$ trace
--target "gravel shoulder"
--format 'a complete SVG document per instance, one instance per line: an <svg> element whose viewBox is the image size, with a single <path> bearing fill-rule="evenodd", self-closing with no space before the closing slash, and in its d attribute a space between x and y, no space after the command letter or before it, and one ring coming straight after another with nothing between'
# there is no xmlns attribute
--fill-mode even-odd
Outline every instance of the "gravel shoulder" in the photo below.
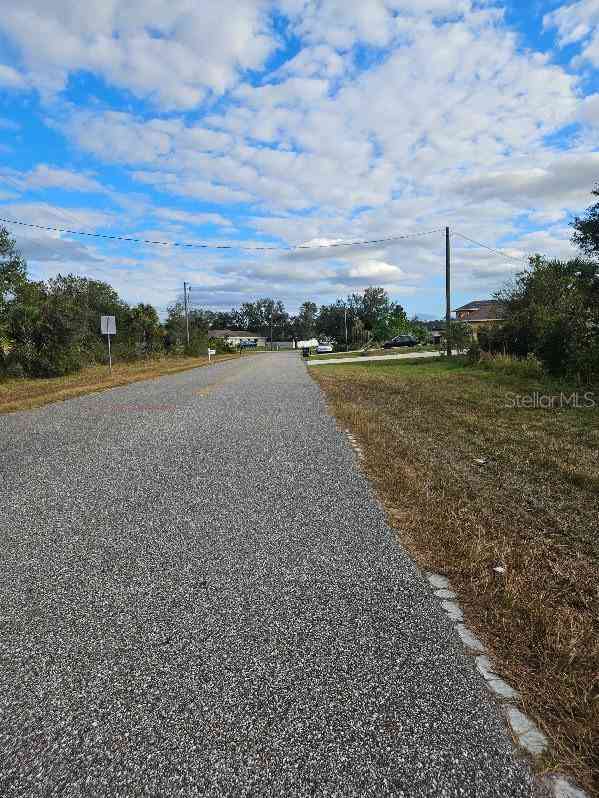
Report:
<svg viewBox="0 0 599 798"><path fill-rule="evenodd" d="M10 796L99 795L272 796L531 796L532 778L526 765L517 760L498 710L423 579L396 541L345 437L327 411L323 397L294 352L228 362L0 418L4 508L0 541L0 619L3 643L0 676L0 794Z"/></svg>

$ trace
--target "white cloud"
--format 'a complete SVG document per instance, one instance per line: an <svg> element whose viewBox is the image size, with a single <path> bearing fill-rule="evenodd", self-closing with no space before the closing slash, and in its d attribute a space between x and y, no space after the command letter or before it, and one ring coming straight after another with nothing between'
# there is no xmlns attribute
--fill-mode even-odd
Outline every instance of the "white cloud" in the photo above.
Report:
<svg viewBox="0 0 599 798"><path fill-rule="evenodd" d="M156 163L167 156L172 150L174 137L178 135L184 126L177 120L154 119L144 123L127 113L114 111L99 113L81 111L73 115L70 121L68 132L80 147L108 162L123 162L132 164L145 163Z"/></svg>
<svg viewBox="0 0 599 798"><path fill-rule="evenodd" d="M25 178L26 185L32 188L61 188L67 190L88 193L103 193L106 189L95 179L84 174L43 164L38 164Z"/></svg>
<svg viewBox="0 0 599 798"><path fill-rule="evenodd" d="M588 195L594 176L599 176L599 153L572 154L562 153L545 167L536 167L508 169L483 173L463 180L459 186L459 191L474 199L485 199L504 200L521 208L528 203L549 199L552 203L562 203L567 207L575 207L584 202Z"/></svg>
<svg viewBox="0 0 599 798"><path fill-rule="evenodd" d="M269 27L266 2L259 0L222 0L218 3L203 3L200 8L187 0L170 0L169 4L156 0L89 0L83 5L77 0L22 0L3 8L0 18L0 29L20 55L23 68L32 84L47 94L63 89L70 73L84 70L93 72L112 84L171 108L191 108L198 105L209 91L220 95L237 82L239 70L259 68L276 45Z"/></svg>
<svg viewBox="0 0 599 798"><path fill-rule="evenodd" d="M564 46L581 42L583 46L578 60L588 61L595 66L599 66L599 0L580 0L577 2L566 4L545 16L543 21L545 29L556 27L560 44Z"/></svg>
<svg viewBox="0 0 599 798"><path fill-rule="evenodd" d="M360 74L333 94L327 91L327 79L289 77L277 83L253 87L246 85L234 94L235 105L194 125L185 125L179 120L137 119L126 113L75 114L70 130L81 147L108 160L151 167L152 171L134 172L134 178L180 195L222 202L253 201L274 212L318 208L320 215L349 214L357 207L382 207L396 198L432 197L452 172L471 175L481 168L499 173L515 160L543 149L543 136L574 120L579 107L574 78L539 55L517 52L515 38L494 22L474 16L440 26L422 18L404 30L404 41L383 63Z"/></svg>
<svg viewBox="0 0 599 798"><path fill-rule="evenodd" d="M266 17L271 2L225 0L200 11L186 0L165 4L156 0L92 0L83 7L74 0L24 0L0 19L0 28L21 54L20 71L47 93L62 88L67 77L82 69L159 105L158 109L128 102L109 109L96 102L78 108L65 104L46 107L55 127L66 134L78 149L132 181L129 186L148 195L106 193L126 211L117 217L119 230L148 233L146 237L197 240L214 232L193 229L203 225L219 225L231 237L231 220L254 243L274 236L292 244L310 241L346 241L448 226L476 238L526 255L529 246L546 245L548 254L565 253L568 238L554 231L568 212L585 206L599 167L591 126L599 126L598 96L581 99L577 76L552 63L548 55L525 49L493 5L460 0L282 0L278 7L289 14L289 30L301 43L299 52L272 72L240 83L241 69L260 66L278 44ZM349 247L231 260L216 258L199 262L213 296L219 299L280 290L289 298L309 286L322 297L377 281L396 291L423 290L443 274L443 232L434 236L365 248ZM81 174L42 164L25 176L4 175L9 189L67 187L79 191L97 190L100 165ZM142 289L139 276L146 267L159 295L168 294L182 279L174 256L143 250L139 266L130 265L130 286ZM455 270L460 280L499 280L507 267L488 252L461 247ZM565 14L548 15L545 25L557 27L560 40L589 43L595 31L590 2L569 4L580 20L573 28ZM546 138L579 119L587 125L566 151L548 144ZM208 92L228 95L203 115L170 112L195 107ZM527 240L521 230L526 216L529 228L551 226L548 237ZM35 215L51 217L50 206L36 206ZM78 225L72 219L57 226L87 226L89 219ZM54 216L73 212L54 208Z"/></svg>
<svg viewBox="0 0 599 798"><path fill-rule="evenodd" d="M0 86L10 89L17 90L25 90L28 86L27 81L23 75L13 68L5 64L0 64Z"/></svg>
<svg viewBox="0 0 599 798"><path fill-rule="evenodd" d="M84 264L88 269L90 263L100 262L100 258L96 257L89 247L77 241L54 236L25 235L19 238L18 246L23 257L35 267L39 264L49 264L56 262L62 264L64 270L64 264L71 264L73 271L79 271L79 264Z"/></svg>
<svg viewBox="0 0 599 798"><path fill-rule="evenodd" d="M2 214L14 219L27 221L31 223L51 227L78 229L91 232L99 229L106 228L114 224L115 218L113 214L86 208L68 208L60 207L46 203L26 202L13 202L2 205Z"/></svg>
<svg viewBox="0 0 599 798"><path fill-rule="evenodd" d="M214 213L195 213L169 208L159 208L153 211L155 217L177 224L181 225L202 226L208 224L223 227L232 227L231 221L220 214Z"/></svg>

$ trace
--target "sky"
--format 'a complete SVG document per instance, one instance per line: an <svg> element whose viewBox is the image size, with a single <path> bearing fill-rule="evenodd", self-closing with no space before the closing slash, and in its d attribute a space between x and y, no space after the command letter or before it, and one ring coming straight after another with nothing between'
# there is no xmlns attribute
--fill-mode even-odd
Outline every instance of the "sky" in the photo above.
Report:
<svg viewBox="0 0 599 798"><path fill-rule="evenodd" d="M181 296L183 281L189 281L194 305L224 310L264 295L281 298L292 313L304 299L326 304L371 285L381 285L412 314L436 319L444 311L445 225L452 230L452 305L492 295L537 252L559 258L572 256L569 221L592 203L591 191L599 176L599 0L505 0L217 0L52 0L20 0L5 6L0 17L0 216L39 225L165 241L232 245L232 249L186 249L125 243L8 225L36 280L71 272L110 282L129 303L150 302L162 311ZM366 246L319 246L433 231L429 234ZM470 243L458 233L502 251L511 259ZM280 247L277 251L251 251L256 246ZM319 247L289 252L297 244Z"/></svg>

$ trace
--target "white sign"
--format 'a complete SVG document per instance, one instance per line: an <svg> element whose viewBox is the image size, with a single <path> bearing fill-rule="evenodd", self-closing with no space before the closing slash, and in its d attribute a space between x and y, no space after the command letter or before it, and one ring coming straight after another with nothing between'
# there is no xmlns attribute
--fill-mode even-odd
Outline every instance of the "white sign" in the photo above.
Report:
<svg viewBox="0 0 599 798"><path fill-rule="evenodd" d="M116 335L116 323L115 316L101 316L101 333L108 335Z"/></svg>
<svg viewBox="0 0 599 798"><path fill-rule="evenodd" d="M116 321L114 316L107 316L101 315L101 333L107 335L108 346L109 362L110 370L112 374L112 360L111 353L110 336L116 334Z"/></svg>
<svg viewBox="0 0 599 798"><path fill-rule="evenodd" d="M214 355L216 354L216 350L214 349L208 349L208 354L209 356Z"/></svg>

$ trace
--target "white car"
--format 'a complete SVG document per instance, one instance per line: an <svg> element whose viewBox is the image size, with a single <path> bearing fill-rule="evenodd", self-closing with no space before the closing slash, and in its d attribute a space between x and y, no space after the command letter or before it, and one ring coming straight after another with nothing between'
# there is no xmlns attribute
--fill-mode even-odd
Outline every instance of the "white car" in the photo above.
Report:
<svg viewBox="0 0 599 798"><path fill-rule="evenodd" d="M316 348L316 353L319 354L327 353L331 353L334 351L332 345L327 343L319 343L317 347Z"/></svg>

